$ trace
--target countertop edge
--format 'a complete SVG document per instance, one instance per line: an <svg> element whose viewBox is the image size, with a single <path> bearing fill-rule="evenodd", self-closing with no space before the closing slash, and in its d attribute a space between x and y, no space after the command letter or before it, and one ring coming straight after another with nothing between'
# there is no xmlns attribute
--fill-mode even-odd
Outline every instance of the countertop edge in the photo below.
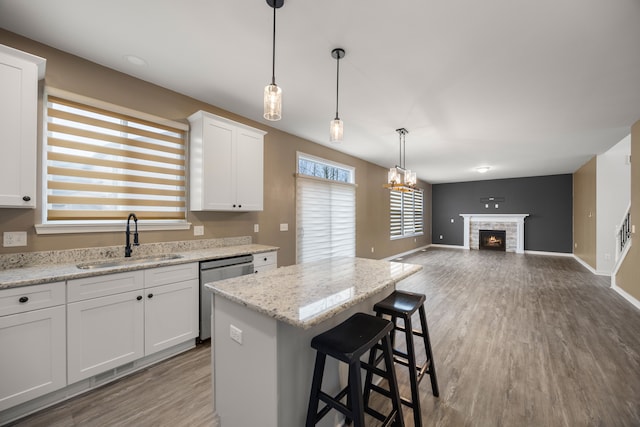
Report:
<svg viewBox="0 0 640 427"><path fill-rule="evenodd" d="M373 294L379 293L384 291L390 287L395 285L400 281L422 270L424 266L417 264L408 264L417 268L415 271L405 271L392 278L386 282L381 284L373 290L354 299L334 307L314 317L307 321L296 321L273 310L270 310L237 297L234 295L217 288L214 283L204 284L206 288L215 295L219 296L252 310L263 314L267 316L304 330L309 329L317 325L339 313L367 299Z"/></svg>
<svg viewBox="0 0 640 427"><path fill-rule="evenodd" d="M130 265L112 266L93 269L79 269L76 264L47 264L4 270L0 270L0 290L18 287L36 285L116 273L197 262L226 257L277 251L281 248L275 246L252 244L247 244L181 252L170 252L180 255L180 258L142 262ZM25 276L24 278L18 276Z"/></svg>

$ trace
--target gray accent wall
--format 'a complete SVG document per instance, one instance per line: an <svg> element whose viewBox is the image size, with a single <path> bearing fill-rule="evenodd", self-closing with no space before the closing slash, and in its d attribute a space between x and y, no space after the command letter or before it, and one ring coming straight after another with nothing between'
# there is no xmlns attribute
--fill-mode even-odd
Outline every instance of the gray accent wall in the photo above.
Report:
<svg viewBox="0 0 640 427"><path fill-rule="evenodd" d="M527 213L531 215L525 219L525 250L549 252L572 253L573 203L573 176L569 174L544 176L441 184L432 184L432 243L437 244L463 246L463 220L460 213L477 214L518 214ZM485 201L492 197L502 201Z"/></svg>

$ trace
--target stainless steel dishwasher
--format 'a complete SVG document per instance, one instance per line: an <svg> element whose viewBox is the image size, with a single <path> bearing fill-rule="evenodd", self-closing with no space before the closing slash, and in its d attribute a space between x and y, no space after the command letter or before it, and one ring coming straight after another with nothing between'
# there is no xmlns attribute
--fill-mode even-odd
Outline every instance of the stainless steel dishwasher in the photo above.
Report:
<svg viewBox="0 0 640 427"><path fill-rule="evenodd" d="M200 262L200 328L199 339L204 340L211 338L211 292L204 289L204 284L226 279L254 273L253 259L253 255L242 255L233 257L223 258Z"/></svg>

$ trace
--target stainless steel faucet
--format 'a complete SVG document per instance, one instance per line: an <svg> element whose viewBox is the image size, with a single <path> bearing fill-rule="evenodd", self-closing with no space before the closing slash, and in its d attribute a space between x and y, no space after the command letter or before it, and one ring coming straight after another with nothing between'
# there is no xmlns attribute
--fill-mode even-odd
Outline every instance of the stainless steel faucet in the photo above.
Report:
<svg viewBox="0 0 640 427"><path fill-rule="evenodd" d="M131 257L132 249L130 241L130 220L133 218L135 225L134 237L133 246L139 246L138 234L137 223L138 219L134 213L130 213L127 220L125 235L126 239L125 253L125 257Z"/></svg>

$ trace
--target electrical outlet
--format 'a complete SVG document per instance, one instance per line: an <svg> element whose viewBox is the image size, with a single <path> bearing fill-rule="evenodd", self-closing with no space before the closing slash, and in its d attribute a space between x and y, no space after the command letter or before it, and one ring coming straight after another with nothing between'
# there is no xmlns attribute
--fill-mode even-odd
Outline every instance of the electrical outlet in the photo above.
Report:
<svg viewBox="0 0 640 427"><path fill-rule="evenodd" d="M288 231L288 223L281 223L280 226L280 231Z"/></svg>
<svg viewBox="0 0 640 427"><path fill-rule="evenodd" d="M254 224L254 233L258 233L259 231L259 224Z"/></svg>
<svg viewBox="0 0 640 427"><path fill-rule="evenodd" d="M230 325L230 338L235 341L239 344L242 344L242 330L233 325Z"/></svg>
<svg viewBox="0 0 640 427"><path fill-rule="evenodd" d="M21 232L3 232L3 247L10 247L27 246L27 233L23 231Z"/></svg>
<svg viewBox="0 0 640 427"><path fill-rule="evenodd" d="M204 226L202 225L196 225L198 226L194 226L194 236L200 236L204 235Z"/></svg>
<svg viewBox="0 0 640 427"><path fill-rule="evenodd" d="M371 249L371 253L374 253L374 248L372 245Z"/></svg>

